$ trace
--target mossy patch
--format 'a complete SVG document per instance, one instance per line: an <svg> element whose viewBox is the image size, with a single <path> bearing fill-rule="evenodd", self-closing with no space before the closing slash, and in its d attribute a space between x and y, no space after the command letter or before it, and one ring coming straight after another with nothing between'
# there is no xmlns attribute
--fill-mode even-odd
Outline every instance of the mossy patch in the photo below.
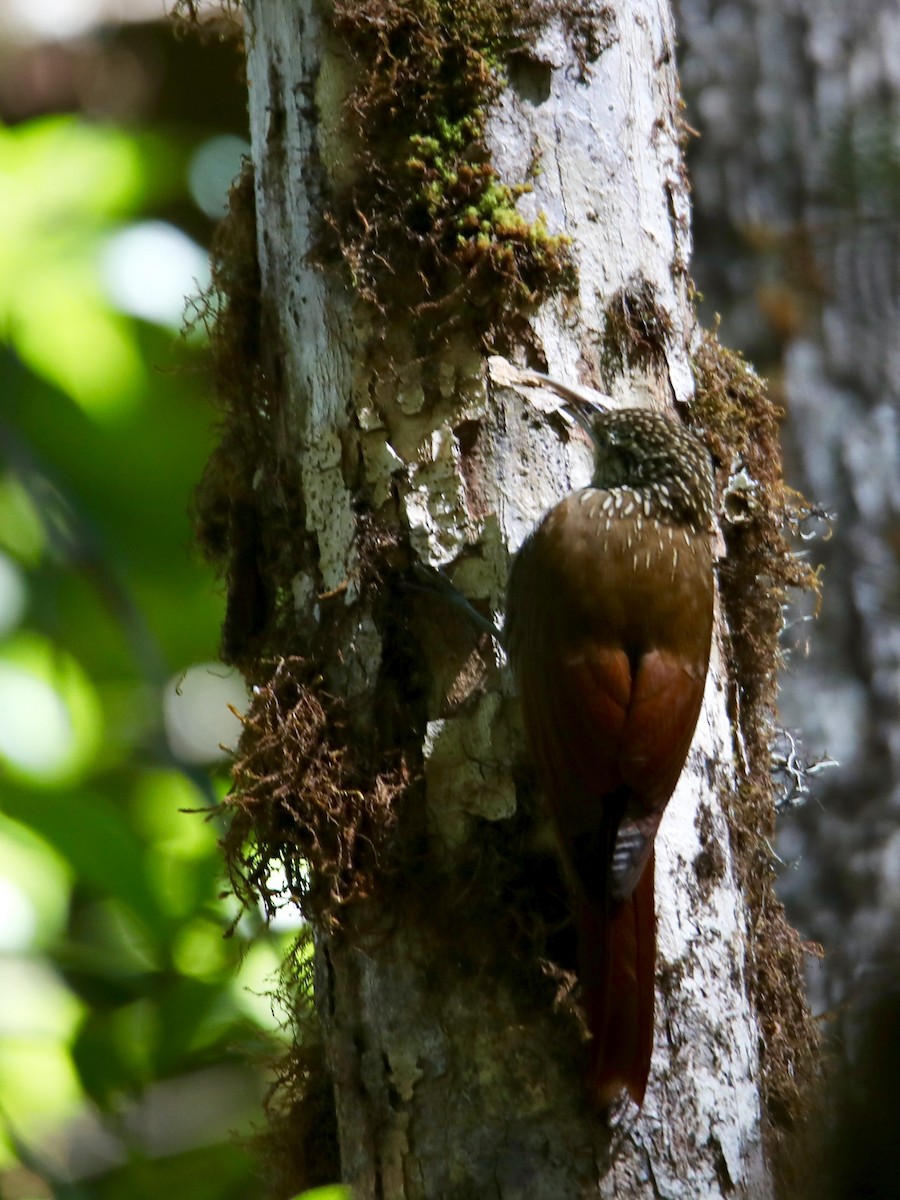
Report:
<svg viewBox="0 0 900 1200"><path fill-rule="evenodd" d="M778 411L763 382L739 355L722 347L714 333L704 334L695 357L697 392L691 412L717 461L726 552L718 571L729 642L729 708L740 748L738 793L725 796L736 863L749 912L748 945L749 978L760 1028L763 1095L773 1157L786 1194L795 1195L808 1165L798 1149L797 1137L809 1114L820 1067L819 1036L805 998L804 957L808 950L788 921L775 892L775 857L772 847L775 831L776 800L770 753L775 709L784 605L790 588L818 592L819 580L814 570L792 551L790 536L812 511L782 480Z"/></svg>
<svg viewBox="0 0 900 1200"><path fill-rule="evenodd" d="M612 296L604 308L604 327L601 344L600 364L605 378L610 379L623 373L625 369L663 370L665 366L667 344L672 335L673 325L670 315L659 305L655 290L648 280L635 279Z"/></svg>
<svg viewBox="0 0 900 1200"><path fill-rule="evenodd" d="M315 576L317 553L315 537L308 532L297 458L283 442L283 414L286 388L275 340L268 333L260 295L253 166L247 159L230 191L228 213L216 231L211 250L212 281L209 290L195 302L192 321L205 327L209 336L212 381L219 405L219 442L207 463L193 502L194 531L203 553L224 576L227 587L227 606L220 649L223 660L251 671L258 660L307 652L311 632L300 623L293 583L301 571Z"/></svg>
<svg viewBox="0 0 900 1200"><path fill-rule="evenodd" d="M506 85L509 62L526 50L548 18L563 12L563 5L505 0L359 0L338 0L333 24L352 56L357 82L345 103L347 130L356 157L351 179L337 188L330 204L331 239L346 263L356 292L383 313L395 312L399 300L412 320L417 342L423 350L442 344L461 325L495 349L508 345L515 322L555 292L575 284L566 235L550 231L543 215L527 221L516 204L532 187L530 179L503 182L491 160L487 139L488 112ZM584 42L594 45L584 29L605 26L604 10L578 16Z"/></svg>

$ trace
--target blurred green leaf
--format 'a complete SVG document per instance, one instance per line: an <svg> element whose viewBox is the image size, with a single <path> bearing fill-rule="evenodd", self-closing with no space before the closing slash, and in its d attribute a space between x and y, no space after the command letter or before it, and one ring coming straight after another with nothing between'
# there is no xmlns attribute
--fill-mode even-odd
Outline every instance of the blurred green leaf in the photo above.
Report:
<svg viewBox="0 0 900 1200"><path fill-rule="evenodd" d="M162 721L164 689L187 668L216 658L223 591L192 548L189 502L212 444L214 416L198 342L182 340L160 324L166 305L145 303L153 264L146 253L148 231L182 252L181 274L204 264L196 239L211 227L187 195L186 167L197 146L221 130L197 125L194 111L166 128L116 127L66 114L0 128L0 390L4 398L0 434L0 541L23 596L0 635L0 951L0 1092L17 1128L0 1132L0 1193L23 1196L42 1179L40 1194L107 1200L138 1200L165 1192L197 1200L249 1200L260 1193L250 1158L230 1143L228 1129L249 1119L240 1109L216 1107L217 1070L238 1076L237 1103L259 1104L252 1068L234 1065L271 1040L271 1021L240 1004L238 978L242 939L222 940L233 911L223 902L218 820L178 810L208 808L214 793L193 767L181 772ZM62 1182L29 1147L63 1145L93 1173ZM180 1137L154 1142L155 1121L174 1095L186 1117ZM159 294L177 292L180 276L167 256ZM104 1155L85 1148L93 1136L103 1141Z"/></svg>
<svg viewBox="0 0 900 1200"><path fill-rule="evenodd" d="M161 1041L157 1057L157 1067L161 1075L169 1074L178 1069L184 1069L195 1063L197 1054L206 1050L216 1042L217 1037L233 1035L236 1023L233 1010L215 1021L215 1013L221 1002L221 987L214 982L206 983L193 979L179 979L176 985L168 989L159 1006L160 1014L167 1036Z"/></svg>
<svg viewBox="0 0 900 1200"><path fill-rule="evenodd" d="M115 896L134 911L150 929L159 931L161 914L156 898L147 880L144 865L144 847L126 820L122 810L101 793L85 789L72 792L26 792L19 789L7 789L4 794L4 805L8 814L32 828L52 844L71 866L74 875L83 885L91 887L101 894Z"/></svg>
<svg viewBox="0 0 900 1200"><path fill-rule="evenodd" d="M5 239L0 254L0 282L5 282L8 290L10 277L31 267L29 255L38 245L49 258L57 256L60 239L71 240L73 219L94 224L108 223L109 218L135 209L146 192L145 172L138 141L123 130L86 123L74 117L57 115L31 121L13 128L0 129L0 221L15 237Z"/></svg>
<svg viewBox="0 0 900 1200"><path fill-rule="evenodd" d="M79 1030L72 1044L72 1055L81 1085L89 1097L102 1109L109 1107L117 1098L134 1090L139 1082L129 1060L122 1055L119 1043L119 1032L110 1021L106 1012L97 1011L90 1014Z"/></svg>
<svg viewBox="0 0 900 1200"><path fill-rule="evenodd" d="M14 775L38 784L58 784L80 778L95 752L100 735L99 705L91 682L74 658L61 652L46 639L34 633L21 633L6 641L0 648L0 707L8 715L0 730L0 759Z"/></svg>
<svg viewBox="0 0 900 1200"><path fill-rule="evenodd" d="M252 1200L263 1192L259 1181L253 1178L259 1170L248 1152L233 1144L225 1143L169 1157L143 1160L133 1157L126 1166L111 1171L101 1180L93 1181L91 1192L92 1200L158 1200L162 1197L171 1197L175 1200Z"/></svg>
<svg viewBox="0 0 900 1200"><path fill-rule="evenodd" d="M32 500L17 478L8 474L0 479L0 542L23 562L29 565L36 565L45 550L46 542L43 524Z"/></svg>
<svg viewBox="0 0 900 1200"><path fill-rule="evenodd" d="M0 880L19 889L32 908L34 927L27 937L20 939L9 925L10 913L5 911L3 949L23 949L46 944L59 936L67 918L71 873L70 865L51 844L27 826L0 815Z"/></svg>
<svg viewBox="0 0 900 1200"><path fill-rule="evenodd" d="M54 263L39 273L33 269L27 281L17 292L15 308L8 315L8 332L22 358L36 372L61 389L93 415L103 416L133 407L145 382L145 368L130 321L111 311L101 295L90 263L77 260Z"/></svg>
<svg viewBox="0 0 900 1200"><path fill-rule="evenodd" d="M73 1114L80 1097L79 1082L67 1046L58 1038L20 1035L13 1038L5 1037L0 1044L0 1090L7 1105L19 1124L34 1118L59 1118Z"/></svg>
<svg viewBox="0 0 900 1200"><path fill-rule="evenodd" d="M351 1200L351 1195L349 1189L341 1185L335 1184L306 1191L295 1196L291 1200Z"/></svg>
<svg viewBox="0 0 900 1200"><path fill-rule="evenodd" d="M72 117L54 116L0 131L0 221L5 233L0 249L0 328L32 370L60 387L90 412L102 414L134 402L145 372L131 323L112 311L102 292L99 271L100 242L113 220L137 211L172 173L164 168L174 165L173 147L161 139L135 135L113 127L87 124Z"/></svg>

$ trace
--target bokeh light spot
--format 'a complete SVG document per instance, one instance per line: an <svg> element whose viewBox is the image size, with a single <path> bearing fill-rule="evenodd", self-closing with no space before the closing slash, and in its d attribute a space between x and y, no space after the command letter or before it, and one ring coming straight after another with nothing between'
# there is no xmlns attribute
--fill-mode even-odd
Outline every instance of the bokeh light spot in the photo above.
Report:
<svg viewBox="0 0 900 1200"><path fill-rule="evenodd" d="M181 326L187 298L208 287L210 278L208 254L181 230L162 221L147 221L131 225L106 239L101 258L101 272L109 297L119 310L160 325L177 329Z"/></svg>
<svg viewBox="0 0 900 1200"><path fill-rule="evenodd" d="M211 218L218 219L225 215L227 208L227 196L231 185L240 171L242 158L250 154L250 145L246 140L233 135L220 135L204 142L193 155L189 165L188 182L192 197L200 209Z"/></svg>
<svg viewBox="0 0 900 1200"><path fill-rule="evenodd" d="M198 765L220 761L226 756L222 746L234 746L240 731L240 722L228 706L243 712L247 704L246 686L239 673L226 671L219 663L205 663L190 667L183 675L172 680L164 693L163 706L165 729L172 753L182 762Z"/></svg>

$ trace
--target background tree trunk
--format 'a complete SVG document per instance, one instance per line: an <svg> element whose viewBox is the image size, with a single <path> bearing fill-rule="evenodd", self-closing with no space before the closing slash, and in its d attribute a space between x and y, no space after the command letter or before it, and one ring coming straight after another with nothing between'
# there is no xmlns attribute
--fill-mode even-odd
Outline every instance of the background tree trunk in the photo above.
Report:
<svg viewBox="0 0 900 1200"><path fill-rule="evenodd" d="M900 293L896 125L900 103L897 68L900 15L888 0L838 0L828 5L748 0L726 6L679 0L682 65L691 121L702 133L692 150L699 233L696 276L710 307L722 312L725 335L768 365L784 402L790 472L809 496L837 514L833 539L812 552L825 563L825 602L807 662L782 680L782 708L787 722L799 729L812 756L828 753L840 763L814 784L815 802L784 816L778 848L791 868L782 875L781 890L804 933L823 943L826 959L809 974L816 1007L835 1007L872 983L881 990L885 980L871 966L880 959L896 960L896 932L900 918L900 835L897 831L900 677L897 545L900 467L896 338Z"/></svg>
<svg viewBox="0 0 900 1200"><path fill-rule="evenodd" d="M656 870L659 937L657 1036L646 1104L608 1130L585 1101L582 1076L586 1056L563 925L562 886L540 833L510 680L494 645L413 583L412 564L443 567L478 606L500 614L510 555L542 511L589 475L587 447L557 416L558 400L485 346L574 384L604 387L620 404L690 405L689 203L681 156L671 13L661 0L640 0L591 10L485 6L486 19L447 9L442 30L397 2L339 7L331 14L304 0L254 0L246 14L262 337L248 401L231 380L232 422L219 466L229 477L230 597L226 649L256 685L236 778L250 850L238 866L274 905L268 860L282 858L288 882L314 920L316 1013L336 1102L341 1175L357 1197L543 1197L770 1196L771 1168L764 1157L760 1018L778 1024L779 1012L757 1013L760 923L740 890L748 868L725 806L758 759L728 718L742 702L718 640L693 752L661 828ZM482 130L478 104L464 120L426 123L441 74L422 91L421 133L403 134L403 104L418 40L473 87L493 71L489 121ZM449 194L490 181L459 219L481 221L479 238L457 231L438 247L435 232ZM452 39L456 21L513 30L475 65ZM392 196L407 175L424 177L389 242ZM220 267L233 321L241 311L240 279ZM483 138L497 174L459 149ZM793 950L785 957L788 989L797 985ZM362 74L374 63L382 72L374 87Z"/></svg>

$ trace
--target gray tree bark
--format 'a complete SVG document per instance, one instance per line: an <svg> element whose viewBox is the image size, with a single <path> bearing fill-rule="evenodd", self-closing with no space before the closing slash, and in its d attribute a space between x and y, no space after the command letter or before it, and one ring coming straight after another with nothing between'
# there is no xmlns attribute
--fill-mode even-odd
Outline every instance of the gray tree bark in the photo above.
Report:
<svg viewBox="0 0 900 1200"><path fill-rule="evenodd" d="M356 1199L469 1197L769 1197L773 1179L763 1151L759 1029L746 978L748 921L721 796L734 789L736 745L726 706L728 663L718 640L694 748L660 831L657 873L659 939L657 1033L649 1091L642 1112L623 1112L610 1130L587 1105L579 1076L585 1056L581 1031L563 992L573 981L546 961L512 961L520 943L472 920L465 900L487 862L485 846L512 829L526 797L516 704L500 652L433 603L364 582L372 519L406 557L446 570L466 595L499 617L510 557L540 513L590 472L586 448L558 417L559 400L527 372L534 363L574 386L603 386L620 404L688 405L692 398L689 199L681 154L671 12L665 0L634 0L596 11L587 55L564 11L547 16L537 39L509 65L509 80L490 112L488 139L501 179L520 180L539 162L533 190L517 202L522 217L569 235L577 282L574 293L546 300L507 344L513 362L488 356L478 338L456 329L437 358L416 354L400 294L380 317L348 286L346 272L323 266L319 239L333 191L355 166L341 102L353 88L355 68L320 5L308 0L255 0L247 6L248 68L263 329L262 374L279 401L268 410L271 458L257 463L254 491L295 479L300 500L290 512L311 547L310 559L272 587L289 588L303 652L315 659L328 691L377 722L405 630L418 706L397 709L413 778L398 824L416 819L425 847L405 880L411 897L423 895L419 873L434 879L432 923L416 901L397 904L398 882L365 898L366 915L316 929L316 1000L337 1111L342 1176ZM644 296L653 312L659 353L647 359L609 358L610 307Z"/></svg>

